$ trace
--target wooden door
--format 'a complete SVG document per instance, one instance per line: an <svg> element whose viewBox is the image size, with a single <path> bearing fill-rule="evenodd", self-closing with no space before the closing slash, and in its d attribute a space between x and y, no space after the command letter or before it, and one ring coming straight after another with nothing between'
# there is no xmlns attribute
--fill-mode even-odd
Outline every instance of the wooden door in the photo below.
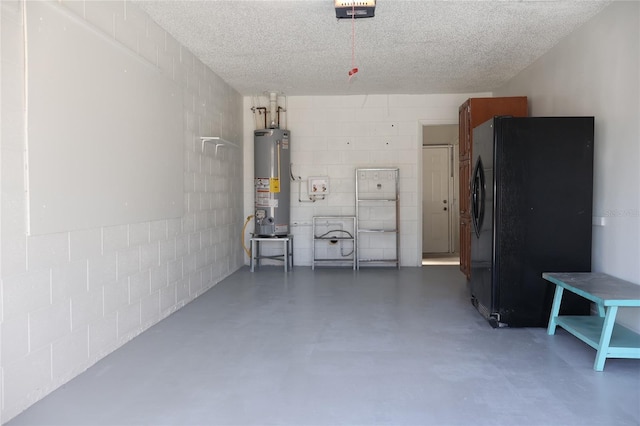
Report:
<svg viewBox="0 0 640 426"><path fill-rule="evenodd" d="M449 147L439 146L437 147L423 147L423 231L422 252L427 253L444 253L450 251L451 244L450 219L451 215L450 206L450 186L452 179L450 167L451 157L451 151Z"/></svg>

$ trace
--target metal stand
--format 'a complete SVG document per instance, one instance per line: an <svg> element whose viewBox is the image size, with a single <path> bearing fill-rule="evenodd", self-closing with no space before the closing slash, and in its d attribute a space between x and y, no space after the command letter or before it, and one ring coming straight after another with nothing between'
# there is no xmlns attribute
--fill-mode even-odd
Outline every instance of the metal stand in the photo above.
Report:
<svg viewBox="0 0 640 426"><path fill-rule="evenodd" d="M392 265L399 269L400 266L399 255L400 251L399 210L399 168L357 168L355 180L357 235L357 270L364 262L373 265ZM388 246L390 241L394 242L393 247ZM372 247L374 239L376 246Z"/></svg>
<svg viewBox="0 0 640 426"><path fill-rule="evenodd" d="M313 235L312 250L312 269L313 271L318 263L349 264L356 270L356 220L355 216L314 216L312 231ZM316 246L321 240L328 244L340 244L341 248L343 243L351 244L352 251L342 257L320 258L318 255Z"/></svg>
<svg viewBox="0 0 640 426"><path fill-rule="evenodd" d="M254 265L260 266L260 259L269 259L283 261L284 265L284 271L288 272L289 266L293 267L294 263L293 239L293 235L288 235L285 237L262 237L252 236L250 239L250 268L251 272L254 272ZM283 244L283 255L260 255L260 246L262 242L279 243Z"/></svg>

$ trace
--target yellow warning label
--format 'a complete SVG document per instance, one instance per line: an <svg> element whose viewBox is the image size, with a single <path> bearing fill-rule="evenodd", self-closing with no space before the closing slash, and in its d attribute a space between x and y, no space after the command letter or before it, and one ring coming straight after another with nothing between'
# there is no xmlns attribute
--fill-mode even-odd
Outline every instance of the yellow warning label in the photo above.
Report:
<svg viewBox="0 0 640 426"><path fill-rule="evenodd" d="M280 179L278 178L270 178L270 192L273 193L279 193L280 191Z"/></svg>

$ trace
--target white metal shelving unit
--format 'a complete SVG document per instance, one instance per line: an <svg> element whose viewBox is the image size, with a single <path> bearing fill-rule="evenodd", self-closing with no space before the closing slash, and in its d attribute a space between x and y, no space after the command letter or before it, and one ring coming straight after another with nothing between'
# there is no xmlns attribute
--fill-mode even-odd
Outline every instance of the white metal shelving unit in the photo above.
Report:
<svg viewBox="0 0 640 426"><path fill-rule="evenodd" d="M357 270L361 265L367 263L372 265L387 266L392 265L399 267L400 234L399 229L399 168L357 168L355 177L356 185L355 193L356 197L357 257L356 266ZM393 242L390 248L388 242Z"/></svg>
<svg viewBox="0 0 640 426"><path fill-rule="evenodd" d="M351 265L355 271L356 267L356 220L355 216L314 216L312 224L313 241L312 244L312 270L314 270L316 265L324 264L339 265ZM325 247L318 249L317 245L322 245ZM325 256L320 257L321 253Z"/></svg>

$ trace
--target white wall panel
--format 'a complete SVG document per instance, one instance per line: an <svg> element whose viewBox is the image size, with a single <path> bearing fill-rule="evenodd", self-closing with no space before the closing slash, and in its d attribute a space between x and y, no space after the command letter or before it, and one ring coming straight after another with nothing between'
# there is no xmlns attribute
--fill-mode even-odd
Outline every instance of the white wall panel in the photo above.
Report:
<svg viewBox="0 0 640 426"><path fill-rule="evenodd" d="M179 87L155 67L157 58L147 63L133 52L76 18L63 8L44 2L27 2L28 165L29 221L30 233L35 235L181 216L183 211L182 194L182 165L174 160L183 156L182 96ZM89 9L112 8L119 2L91 2Z"/></svg>

